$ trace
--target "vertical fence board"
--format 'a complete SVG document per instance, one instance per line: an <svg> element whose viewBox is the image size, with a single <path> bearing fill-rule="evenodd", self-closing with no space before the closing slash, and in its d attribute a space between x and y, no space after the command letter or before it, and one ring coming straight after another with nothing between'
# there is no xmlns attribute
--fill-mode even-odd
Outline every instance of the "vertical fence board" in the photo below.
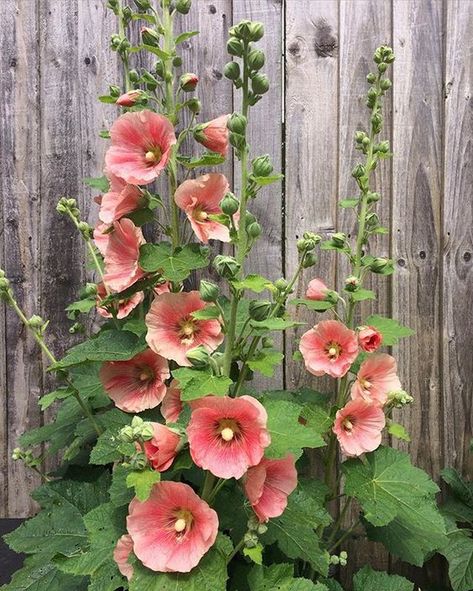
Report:
<svg viewBox="0 0 473 591"><path fill-rule="evenodd" d="M466 474L473 474L473 456L469 450L472 435L473 401L472 375L473 371L473 335L467 319L465 306L470 306L473 299L473 221L472 198L473 176L473 42L471 33L473 29L473 1L456 0L447 5L446 71L444 192L445 198L443 231L444 239L443 327L444 361L443 375L445 428L444 433L445 455L451 465Z"/></svg>
<svg viewBox="0 0 473 591"><path fill-rule="evenodd" d="M39 142L40 121L38 107L38 60L37 43L38 35L36 5L26 0L18 2L8 1L3 7L2 70L0 108L2 160L1 191L3 206L3 244L5 259L5 269L10 279L19 305L31 316L36 310L39 291L37 270L40 258L38 221L39 213L39 176L41 157ZM41 359L34 341L11 310L6 310L5 341L5 362L6 374L2 391L4 398L3 406L8 427L8 442L2 454L8 463L8 470L2 469L3 478L8 478L8 499L4 499L3 510L8 515L24 516L29 514L35 506L28 494L38 482L37 476L20 462L10 462L10 456L19 436L25 429L39 425L40 417L37 402L41 380Z"/></svg>

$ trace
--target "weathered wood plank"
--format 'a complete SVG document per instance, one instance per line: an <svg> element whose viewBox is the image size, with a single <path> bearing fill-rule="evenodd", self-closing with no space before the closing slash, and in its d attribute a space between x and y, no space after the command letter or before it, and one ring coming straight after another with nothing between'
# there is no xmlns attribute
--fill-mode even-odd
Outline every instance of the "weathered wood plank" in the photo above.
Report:
<svg viewBox="0 0 473 591"><path fill-rule="evenodd" d="M443 300L443 383L444 393L443 402L445 459L452 465L467 475L473 472L473 457L469 449L473 426L473 390L472 386L473 360L471 353L473 346L473 335L465 319L466 309L473 300L473 233L473 212L471 203L473 182L473 64L471 58L473 51L473 2L456 0L447 5L446 42L445 135L444 186L445 201L443 227L444 251Z"/></svg>
<svg viewBox="0 0 473 591"><path fill-rule="evenodd" d="M37 48L38 35L36 5L27 0L19 1L7 0L3 5L1 57L0 114L0 144L2 148L2 173L0 177L3 214L3 244L6 272L10 278L19 305L30 315L36 311L39 296L38 275L40 252L38 223L40 203L39 176L41 156L39 133L40 126L38 97L39 59ZM40 419L37 403L41 381L41 359L33 340L11 310L7 310L5 316L4 348L2 353L5 370L2 382L2 407L8 428L8 438L2 433L2 473L1 492L8 491L8 498L3 498L1 511L8 515L22 516L30 514L35 506L28 494L39 481L32 471L19 462L11 462L10 457L19 436L25 429L39 425Z"/></svg>

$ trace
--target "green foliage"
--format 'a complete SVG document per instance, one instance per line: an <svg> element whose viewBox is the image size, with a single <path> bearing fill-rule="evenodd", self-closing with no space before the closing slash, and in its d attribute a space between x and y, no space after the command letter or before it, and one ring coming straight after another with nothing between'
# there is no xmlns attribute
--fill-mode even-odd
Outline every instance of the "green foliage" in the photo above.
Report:
<svg viewBox="0 0 473 591"><path fill-rule="evenodd" d="M178 380L181 391L181 400L188 401L198 399L210 394L217 396L223 396L227 394L232 381L231 379L224 376L217 376L212 374L208 371L192 369L193 368L180 368L173 371L173 377Z"/></svg>
<svg viewBox="0 0 473 591"><path fill-rule="evenodd" d="M131 470L132 469L118 464L113 471L111 484L109 489L110 501L116 507L121 507L129 504L134 495L134 490L127 488L127 477Z"/></svg>
<svg viewBox="0 0 473 591"><path fill-rule="evenodd" d="M414 334L413 330L398 323L396 320L378 315L370 315L364 322L364 324L377 328L383 337L383 345L389 346L397 344L401 338L410 336Z"/></svg>
<svg viewBox="0 0 473 591"><path fill-rule="evenodd" d="M398 439L409 442L411 440L409 435L404 426L398 423L390 422L388 425L388 433Z"/></svg>
<svg viewBox="0 0 473 591"><path fill-rule="evenodd" d="M225 162L225 158L219 154L214 152L206 152L201 155L197 157L179 156L178 159L181 164L185 167L189 169L193 169L198 167L202 167L215 166L221 164Z"/></svg>
<svg viewBox="0 0 473 591"><path fill-rule="evenodd" d="M42 559L37 556L27 558L22 568L15 573L10 583L0 587L1 591L85 591L89 589L87 577L75 577L58 571L55 565Z"/></svg>
<svg viewBox="0 0 473 591"><path fill-rule="evenodd" d="M273 349L266 349L266 348L257 352L254 357L247 362L249 368L253 371L258 371L264 375L270 377L272 377L276 368L284 358L283 354Z"/></svg>
<svg viewBox="0 0 473 591"><path fill-rule="evenodd" d="M398 575L390 575L384 572L374 571L370 566L366 566L356 573L353 582L355 591L413 591L413 583Z"/></svg>
<svg viewBox="0 0 473 591"><path fill-rule="evenodd" d="M328 310L334 307L334 303L330 301L321 300L299 299L293 299L288 303L295 305L302 305L310 310L318 312L323 312Z"/></svg>
<svg viewBox="0 0 473 591"><path fill-rule="evenodd" d="M133 471L128 474L126 478L126 484L128 488L134 488L136 496L140 501L146 501L150 495L154 484L160 481L160 472L153 470L144 470L142 471Z"/></svg>
<svg viewBox="0 0 473 591"><path fill-rule="evenodd" d="M198 244L190 244L173 251L172 246L168 243L161 243L159 244L145 244L140 249L140 258L139 263L141 268L147 272L159 272L166 280L177 282L184 281L190 274L194 270L208 266L209 262L209 249Z"/></svg>
<svg viewBox="0 0 473 591"><path fill-rule="evenodd" d="M250 591L284 591L328 591L327 587L320 583L315 583L307 579L301 578L294 578L294 568L292 564L274 564L270 566L256 566L251 570L248 578L248 582Z"/></svg>
<svg viewBox="0 0 473 591"><path fill-rule="evenodd" d="M286 330L293 327L302 325L305 323L298 322L288 318L269 318L268 319L259 321L255 320L250 321L251 326L254 328L256 333L259 334L264 333L270 331L279 331Z"/></svg>
<svg viewBox="0 0 473 591"><path fill-rule="evenodd" d="M246 289L251 291L255 293L260 293L266 289L270 289L274 284L268 279L260 275L252 274L247 276L241 280L236 280L232 281L233 286L237 289Z"/></svg>
<svg viewBox="0 0 473 591"><path fill-rule="evenodd" d="M103 193L109 192L109 181L105 175L100 177L87 177L83 179L84 183L88 186L92 188L96 189Z"/></svg>

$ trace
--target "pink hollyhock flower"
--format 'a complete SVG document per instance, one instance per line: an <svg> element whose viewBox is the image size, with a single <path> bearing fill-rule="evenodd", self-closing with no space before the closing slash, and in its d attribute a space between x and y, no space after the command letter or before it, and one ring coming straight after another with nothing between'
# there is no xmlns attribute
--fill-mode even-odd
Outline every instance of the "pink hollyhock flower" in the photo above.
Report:
<svg viewBox="0 0 473 591"><path fill-rule="evenodd" d="M222 478L241 478L248 468L257 464L261 461L265 449L270 443L270 436L266 428L267 414L263 406L254 398L250 396L242 396L238 398L208 396L190 403L193 410L187 431L191 456L198 466L211 472L216 476Z"/></svg>
<svg viewBox="0 0 473 591"><path fill-rule="evenodd" d="M165 359L148 349L129 360L105 362L102 366L100 372L100 378L106 392L118 408L126 412L136 413L148 409L157 407L164 398L166 391L165 380L170 377L168 364Z"/></svg>
<svg viewBox="0 0 473 591"><path fill-rule="evenodd" d="M187 485L179 482L164 481L155 484L148 500L141 503L136 497L130 504L127 520L127 528L134 544L134 553L148 569L160 572L188 572L193 569L214 543L218 532L218 514Z"/></svg>
<svg viewBox="0 0 473 591"><path fill-rule="evenodd" d="M201 345L205 347L209 352L213 351L221 344L224 339L219 321L215 319L205 320L193 319L192 312L203 309L207 304L201 299L198 291L177 293L165 293L155 298L146 317L145 321L148 328L146 339L151 349L165 358L175 360L180 366L190 366L191 364L186 356L188 351Z"/></svg>
<svg viewBox="0 0 473 591"><path fill-rule="evenodd" d="M104 259L105 268L104 279L105 284L112 290L116 292L120 292L126 289L145 276L144 271L140 268L138 263L140 246L144 244L145 242L141 229L135 226L131 220L125 218L113 224L113 231L109 236L109 240Z"/></svg>
<svg viewBox="0 0 473 591"><path fill-rule="evenodd" d="M138 90L132 90L127 92L123 94L117 99L116 104L125 107L130 107L134 105L137 101L141 99L142 95L144 94L142 90L136 89Z"/></svg>
<svg viewBox="0 0 473 591"><path fill-rule="evenodd" d="M383 338L381 334L375 327L369 326L361 326L358 331L358 341L361 349L367 352L373 352L380 347Z"/></svg>
<svg viewBox="0 0 473 591"><path fill-rule="evenodd" d="M154 285L153 291L154 291L156 295L160 295L164 293L169 293L170 291L171 285L169 281L165 281L165 282L159 284L155 286Z"/></svg>
<svg viewBox="0 0 473 591"><path fill-rule="evenodd" d="M173 430L159 423L152 423L154 434L152 439L144 442L144 449L146 456L154 470L161 472L167 470L171 465L181 446L181 437Z"/></svg>
<svg viewBox="0 0 473 591"><path fill-rule="evenodd" d="M224 157L227 157L229 141L228 143L229 132L227 124L230 115L222 115L222 116L203 124L197 126L194 132L194 138L205 147L209 150L220 154Z"/></svg>
<svg viewBox="0 0 473 591"><path fill-rule="evenodd" d="M94 242L97 248L104 257L107 250L110 238L110 234L113 229L110 225L103 223L98 223L94 229L93 238L94 238Z"/></svg>
<svg viewBox="0 0 473 591"><path fill-rule="evenodd" d="M173 126L166 117L147 110L128 112L121 116L115 121L110 130L111 144L105 155L106 169L123 179L128 183L136 185L151 183L157 178L167 165L172 147L176 143L176 139Z"/></svg>
<svg viewBox="0 0 473 591"><path fill-rule="evenodd" d="M307 370L314 375L319 376L327 374L335 378L339 378L345 375L356 358L358 353L358 343L356 334L339 321L333 320L328 320L320 322L313 328L302 335L299 347L305 362Z"/></svg>
<svg viewBox="0 0 473 591"><path fill-rule="evenodd" d="M117 306L116 315L116 319L122 319L128 316L144 299L144 292L137 292L127 299L120 300L109 307ZM97 287L97 310L100 315L105 318L112 318L113 314L106 308L101 305L103 300L107 295L104 283L100 283Z"/></svg>
<svg viewBox="0 0 473 591"><path fill-rule="evenodd" d="M175 201L179 208L183 210L186 214L196 235L200 241L207 243L209 239L216 239L227 243L230 239L229 229L223 224L209 219L210 215L221 214L220 202L228 191L229 189L228 181L224 175L215 173L211 173L200 176L195 179L184 181L178 188L175 193Z"/></svg>
<svg viewBox="0 0 473 591"><path fill-rule="evenodd" d="M387 400L389 392L396 391L401 389L401 384L397 374L397 364L395 359L390 355L382 353L370 356L362 363L358 372L356 380L353 384L351 391L351 395L352 399L362 399L375 402L383 406Z"/></svg>
<svg viewBox="0 0 473 591"><path fill-rule="evenodd" d="M177 380L172 380L162 401L160 409L163 416L167 423L176 423L183 409L183 405L181 399L181 390L179 389Z"/></svg>
<svg viewBox="0 0 473 591"><path fill-rule="evenodd" d="M110 180L110 190L102 196L100 203L99 217L102 222L106 224L111 224L139 208L143 200L142 194L139 188L133 185L128 184L120 178L113 174L109 174Z"/></svg>
<svg viewBox="0 0 473 591"><path fill-rule="evenodd" d="M115 548L113 553L113 557L121 574L126 577L129 582L133 575L134 570L132 565L128 561L130 556L133 551L133 541L130 535L123 535L118 541Z"/></svg>
<svg viewBox="0 0 473 591"><path fill-rule="evenodd" d="M294 491L297 486L297 473L293 456L290 454L281 459L272 459L263 458L258 465L250 468L244 477L244 487L246 495L252 506L260 522L265 522L272 518L280 516L284 511L287 505L287 497Z"/></svg>
<svg viewBox="0 0 473 591"><path fill-rule="evenodd" d="M358 456L366 452L374 451L380 445L382 436L382 431L385 426L385 416L383 410L378 406L368 401L361 399L356 399L348 402L345 407L341 409L337 412L333 430L337 437L342 450L346 455L353 456Z"/></svg>
<svg viewBox="0 0 473 591"><path fill-rule="evenodd" d="M322 301L326 299L327 293L329 290L323 281L317 278L313 278L309 283L306 293L306 298L311 300Z"/></svg>

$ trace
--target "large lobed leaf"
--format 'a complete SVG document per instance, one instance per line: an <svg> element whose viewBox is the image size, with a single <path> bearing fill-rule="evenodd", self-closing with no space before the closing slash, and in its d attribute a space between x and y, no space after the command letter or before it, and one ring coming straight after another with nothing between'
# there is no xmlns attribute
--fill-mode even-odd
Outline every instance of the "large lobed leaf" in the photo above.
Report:
<svg viewBox="0 0 473 591"><path fill-rule="evenodd" d="M403 577L396 575L390 575L384 572L374 571L370 566L366 566L359 571L358 571L353 580L353 587L354 591L413 591L413 583Z"/></svg>
<svg viewBox="0 0 473 591"><path fill-rule="evenodd" d="M209 266L209 249L198 244L190 244L178 249L173 250L171 244L163 242L159 244L145 244L140 249L140 267L147 272L159 272L166 280L177 282L184 281L190 274L194 270Z"/></svg>
<svg viewBox="0 0 473 591"><path fill-rule="evenodd" d="M321 583L315 583L310 580L303 578L294 578L294 566L290 564L281 563L283 564L274 564L270 566L255 566L250 572L248 579L249 591L328 591L327 587Z"/></svg>
<svg viewBox="0 0 473 591"><path fill-rule="evenodd" d="M179 382L179 386L181 390L181 400L188 401L201 398L208 395L223 396L228 394L229 388L232 383L231 379L225 376L220 376L214 375L208 371L189 368L180 368L173 371L173 377Z"/></svg>

